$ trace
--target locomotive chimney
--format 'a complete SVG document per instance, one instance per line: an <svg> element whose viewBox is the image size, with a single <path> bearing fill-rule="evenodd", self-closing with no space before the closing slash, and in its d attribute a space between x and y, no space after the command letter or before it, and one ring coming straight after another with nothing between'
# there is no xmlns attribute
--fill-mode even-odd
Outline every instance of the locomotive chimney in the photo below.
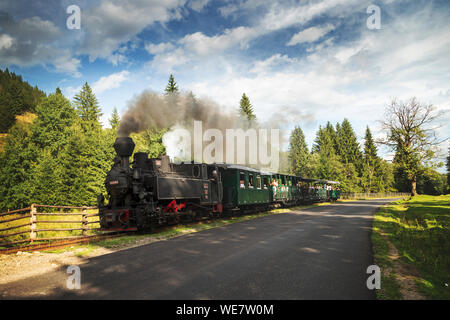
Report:
<svg viewBox="0 0 450 320"><path fill-rule="evenodd" d="M120 158L123 166L125 167L129 167L129 158L132 154L135 147L135 145L133 141L130 137L118 137L115 142L113 146L117 154Z"/></svg>

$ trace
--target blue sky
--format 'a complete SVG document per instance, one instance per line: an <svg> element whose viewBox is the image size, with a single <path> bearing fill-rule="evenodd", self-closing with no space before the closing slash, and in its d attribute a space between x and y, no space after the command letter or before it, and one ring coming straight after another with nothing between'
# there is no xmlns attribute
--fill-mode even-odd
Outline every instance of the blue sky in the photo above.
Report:
<svg viewBox="0 0 450 320"><path fill-rule="evenodd" d="M355 0L294 1L214 1L210 0L60 1L17 1L0 1L0 66L22 75L25 80L49 93L59 86L67 97L72 98L86 80L93 87L103 111L102 121L105 125L114 106L122 112L133 97L146 89L162 92L171 72L182 90L192 90L196 96L211 98L226 109L237 108L243 91L249 96L259 119L266 120L278 112L290 115L282 129L291 130L296 123L302 127L311 146L317 127L329 121L335 123L348 117L361 140L368 124L376 136L381 135L377 121L381 119L385 108L392 98L406 99L415 96L425 103L431 103L444 112L438 132L441 138L449 138L450 102L450 5L449 1ZM81 30L70 30L66 27L67 7L74 4L81 8ZM367 9L371 4L380 7L381 28L372 30L367 27ZM447 142L442 145L444 156Z"/></svg>

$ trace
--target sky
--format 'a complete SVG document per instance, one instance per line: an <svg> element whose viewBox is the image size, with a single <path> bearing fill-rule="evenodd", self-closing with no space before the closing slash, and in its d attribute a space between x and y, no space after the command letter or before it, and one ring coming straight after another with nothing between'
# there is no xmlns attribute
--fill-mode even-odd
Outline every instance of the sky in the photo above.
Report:
<svg viewBox="0 0 450 320"><path fill-rule="evenodd" d="M196 96L210 98L226 109L236 109L244 91L250 99L258 119L265 120L284 114L283 130L292 130L295 125L301 126L311 147L319 125L324 126L328 120L333 124L349 118L359 138L363 139L366 126L370 127L375 137L382 135L378 121L383 118L385 108L393 98L404 100L413 97L426 104L432 104L443 113L436 131L441 139L449 139L450 133L450 1L357 0L287 1L246 0L130 0L126 1L24 0L0 0L0 66L23 76L25 80L48 93L54 92L57 86L71 100L86 81L94 90L103 112L101 120L106 127L114 106L123 114L132 99L144 90L163 92L171 73L182 91L192 91ZM73 23L71 5L76 5L80 10L80 29L68 28L68 20ZM449 144L448 140L441 145L443 161ZM381 148L382 155L388 159L391 154Z"/></svg>

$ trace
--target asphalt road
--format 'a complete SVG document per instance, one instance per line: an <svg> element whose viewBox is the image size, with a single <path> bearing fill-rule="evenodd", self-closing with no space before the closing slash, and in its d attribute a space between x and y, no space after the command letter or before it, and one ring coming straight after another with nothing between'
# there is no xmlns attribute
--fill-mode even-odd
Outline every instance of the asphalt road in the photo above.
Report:
<svg viewBox="0 0 450 320"><path fill-rule="evenodd" d="M81 265L81 290L67 290L66 285L67 276L66 268L37 277L33 277L0 286L0 294L3 298L102 299L375 299L375 292L366 288L366 268L373 263L372 250L370 238L373 215L377 208L391 200L372 200L342 203L336 205L316 207L299 211L269 216L124 250L88 259L88 263Z"/></svg>

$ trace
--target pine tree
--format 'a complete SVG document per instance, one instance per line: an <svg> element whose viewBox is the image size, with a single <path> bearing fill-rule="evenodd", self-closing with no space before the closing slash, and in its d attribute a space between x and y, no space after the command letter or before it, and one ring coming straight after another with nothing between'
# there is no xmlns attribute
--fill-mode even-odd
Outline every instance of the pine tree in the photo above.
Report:
<svg viewBox="0 0 450 320"><path fill-rule="evenodd" d="M15 122L15 117L26 112L34 112L36 106L43 97L45 97L45 93L41 91L36 87L32 87L28 83L23 81L21 76L19 76L14 73L10 73L8 69L4 71L0 70L0 132L5 133L12 127Z"/></svg>
<svg viewBox="0 0 450 320"><path fill-rule="evenodd" d="M174 79L173 75L171 73L169 79L169 80L167 85L165 89L165 94L177 94L179 91L177 84Z"/></svg>
<svg viewBox="0 0 450 320"><path fill-rule="evenodd" d="M50 204L60 204L67 195L63 191L64 185L70 182L64 180L65 176L61 174L64 160L73 161L73 159L60 158L69 140L71 127L77 118L76 113L68 100L60 94L52 94L47 98L43 99L36 109L37 116L31 124L27 123L17 122L11 129L5 145L5 152L1 155L0 186L0 208L20 208L28 205L32 202L38 202Z"/></svg>
<svg viewBox="0 0 450 320"><path fill-rule="evenodd" d="M364 157L362 182L364 191L376 192L381 190L379 189L384 189L381 185L383 184L380 159L377 154L377 149L373 139L372 134L368 126L367 126L365 135L364 150Z"/></svg>
<svg viewBox="0 0 450 320"><path fill-rule="evenodd" d="M242 117L246 118L249 122L256 120L256 117L254 113L253 107L250 102L249 98L247 97L245 93L244 92L240 101L240 105L239 112Z"/></svg>
<svg viewBox="0 0 450 320"><path fill-rule="evenodd" d="M120 118L116 107L114 107L113 112L110 119L109 120L110 125L112 129L116 130L118 127L120 122Z"/></svg>
<svg viewBox="0 0 450 320"><path fill-rule="evenodd" d="M344 163L353 163L357 168L361 163L362 155L356 134L353 129L348 119L344 119L341 125L340 130L340 135L338 138L340 146L340 153L339 155Z"/></svg>
<svg viewBox="0 0 450 320"><path fill-rule="evenodd" d="M319 125L319 129L316 134L316 138L314 142L312 151L315 153L319 153L327 157L335 157L335 154L333 138L333 134L331 134L332 130L332 125L327 124L327 127L323 128Z"/></svg>
<svg viewBox="0 0 450 320"><path fill-rule="evenodd" d="M102 114L96 97L88 83L86 82L83 86L80 92L74 98L74 103L76 107L78 114L81 119L87 123L95 124L99 124L99 119Z"/></svg>
<svg viewBox="0 0 450 320"><path fill-rule="evenodd" d="M3 148L3 152L0 152L0 210L23 208L28 206L30 202L30 192L29 188L24 188L24 183L30 178L30 169L36 160L34 159L34 153L31 152L31 135L30 124L18 122L11 127L5 141Z"/></svg>
<svg viewBox="0 0 450 320"><path fill-rule="evenodd" d="M66 139L69 134L69 129L76 119L76 111L67 99L63 96L55 93L50 95L39 104L36 111L37 117L31 128L33 134L32 138L34 143L39 149L50 148L53 155L55 156L61 150L61 146L66 142Z"/></svg>
<svg viewBox="0 0 450 320"><path fill-rule="evenodd" d="M368 126L367 125L366 129L364 147L364 157L366 161L370 163L370 165L374 165L378 158L377 152L377 148L373 139L372 134Z"/></svg>
<svg viewBox="0 0 450 320"><path fill-rule="evenodd" d="M446 164L447 172L447 184L448 190L446 191L450 193L450 148L449 146L447 160Z"/></svg>
<svg viewBox="0 0 450 320"><path fill-rule="evenodd" d="M308 177L311 174L308 167L309 159L309 153L304 134L302 130L299 126L296 126L294 130L292 131L290 139L289 154L288 156L290 165L290 169L291 173L304 177Z"/></svg>

